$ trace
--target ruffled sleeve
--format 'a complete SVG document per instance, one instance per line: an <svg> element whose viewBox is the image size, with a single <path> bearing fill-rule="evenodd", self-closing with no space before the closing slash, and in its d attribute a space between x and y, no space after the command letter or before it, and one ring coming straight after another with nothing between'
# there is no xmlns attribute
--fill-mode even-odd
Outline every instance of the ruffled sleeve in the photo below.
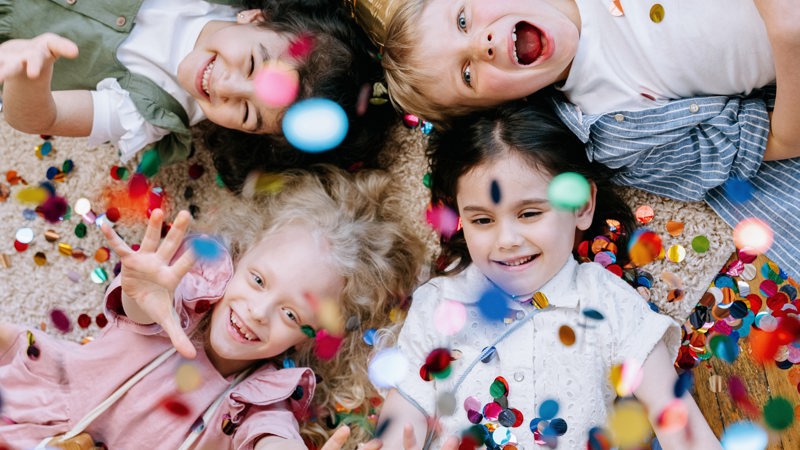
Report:
<svg viewBox="0 0 800 450"><path fill-rule="evenodd" d="M202 316L222 297L228 282L233 274L233 264L229 254L219 243L220 256L211 260L203 259L198 259L190 271L183 277L174 295L174 306L182 327L188 331L194 327ZM139 324L128 318L123 311L121 297L122 293L120 277L118 275L112 282L106 292L105 305L106 314L116 326L142 334L151 335L162 333L162 328L158 323L146 324ZM185 250L192 237L188 237L184 242L181 248L176 254L173 260L177 259Z"/></svg>
<svg viewBox="0 0 800 450"><path fill-rule="evenodd" d="M233 448L237 450L243 449L252 450L257 440L265 435L274 435L287 439L302 440L299 433L299 422L308 420L309 408L316 386L314 373L309 368L291 368L278 370L271 364L258 370L232 390L227 401L232 428L236 430L233 436Z"/></svg>
<svg viewBox="0 0 800 450"><path fill-rule="evenodd" d="M124 163L130 160L137 152L153 142L157 142L170 133L170 131L153 125L146 120L137 108L128 91L124 90L116 79L106 78L100 82L92 93L94 111L92 131L88 139L89 145L97 145L107 142L111 142L119 149L121 161Z"/></svg>

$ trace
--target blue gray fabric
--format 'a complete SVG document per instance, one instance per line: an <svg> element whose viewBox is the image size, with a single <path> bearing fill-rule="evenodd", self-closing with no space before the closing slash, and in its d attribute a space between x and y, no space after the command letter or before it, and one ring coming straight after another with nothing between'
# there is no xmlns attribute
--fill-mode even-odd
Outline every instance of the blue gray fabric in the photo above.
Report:
<svg viewBox="0 0 800 450"><path fill-rule="evenodd" d="M552 98L556 113L586 145L588 159L602 163L616 171L613 180L617 184L635 187L648 192L683 201L705 201L731 228L745 218L754 217L765 221L773 229L775 240L767 255L789 275L798 278L800 271L800 158L762 162L769 131L769 111L774 104L775 90L772 86L745 97L710 96L675 100L659 107L633 112L615 112L599 115L583 115L577 107L558 96ZM745 202L739 202L722 186L730 178L747 179L753 187L753 196Z"/></svg>

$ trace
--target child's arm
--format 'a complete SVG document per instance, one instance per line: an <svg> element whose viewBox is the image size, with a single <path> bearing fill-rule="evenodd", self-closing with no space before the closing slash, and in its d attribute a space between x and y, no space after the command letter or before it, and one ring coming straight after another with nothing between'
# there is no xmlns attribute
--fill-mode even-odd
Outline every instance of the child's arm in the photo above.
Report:
<svg viewBox="0 0 800 450"><path fill-rule="evenodd" d="M674 398L674 387L677 377L673 364L664 342L660 340L644 362L642 382L636 390L635 395L640 402L646 407L650 416L650 421L655 431L662 448L666 450L672 449L683 450L693 449L702 450L710 450L722 448L691 395L687 394L681 398L688 411L687 427L675 432L666 433L657 426L658 415Z"/></svg>
<svg viewBox="0 0 800 450"><path fill-rule="evenodd" d="M254 446L255 450L307 450L306 445L300 441L286 439L276 436L267 436L258 440ZM325 444L318 450L340 450L345 444L350 434L350 427L343 426L338 428ZM363 449L359 446L359 450L376 450L381 447Z"/></svg>
<svg viewBox="0 0 800 450"><path fill-rule="evenodd" d="M379 427L388 422L385 429L380 437L380 442L374 440L367 444L374 446L366 448L375 448L407 450L418 450L425 441L428 430L428 422L423 414L400 394L397 390L393 388L387 396L380 413L379 420ZM444 443L441 450L457 450L459 441L454 437L449 437Z"/></svg>
<svg viewBox="0 0 800 450"><path fill-rule="evenodd" d="M775 63L777 92L773 111L770 115L771 121L770 132L764 160L777 160L800 156L800 95L800 27L796 26L800 18L800 11L793 0L755 0L756 5L765 23L772 49Z"/></svg>
<svg viewBox="0 0 800 450"><path fill-rule="evenodd" d="M180 324L173 306L173 294L184 275L191 269L195 260L193 253L188 250L175 261L170 263L182 242L192 216L186 211L180 211L162 243L161 234L163 212L159 209L155 209L151 214L145 234L139 249L134 251L105 223L100 227L111 248L119 255L122 266L121 275L122 303L126 316L135 322L143 324L158 323L165 331L180 354L187 358L195 358L196 351Z"/></svg>
<svg viewBox="0 0 800 450"><path fill-rule="evenodd" d="M4 84L3 89L3 108L5 119L11 126L26 133L68 136L87 136L91 133L93 120L93 111L91 91L51 91L51 83L54 63L58 57L75 58L78 54L78 49L75 43L67 39L51 33L46 33L29 40L17 39L7 41L0 45L0 84Z"/></svg>

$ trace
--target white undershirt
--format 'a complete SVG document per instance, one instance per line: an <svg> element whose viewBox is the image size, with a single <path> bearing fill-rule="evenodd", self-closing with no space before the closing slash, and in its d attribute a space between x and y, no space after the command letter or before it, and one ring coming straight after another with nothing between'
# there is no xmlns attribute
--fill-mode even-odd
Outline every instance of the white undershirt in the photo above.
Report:
<svg viewBox="0 0 800 450"><path fill-rule="evenodd" d="M588 115L625 110L640 110L663 104L666 100L704 95L725 95L746 94L775 80L774 61L765 26L752 0L663 0L647 2L639 0L620 0L624 14L616 18L610 11L611 0L577 0L582 23L579 46L568 77L562 88L568 99ZM657 3L663 6L663 20L657 23L650 19L650 8ZM655 100L648 99L642 93L652 96Z"/></svg>
<svg viewBox="0 0 800 450"><path fill-rule="evenodd" d="M118 48L117 58L131 72L145 76L169 93L182 105L192 126L205 118L195 100L177 83L177 69L179 64L192 50L203 27L211 20L235 20L237 9L229 6L213 4L198 0L145 0L137 14L131 33ZM92 92L94 111L94 120L89 142L94 145L109 141L117 145L121 153L121 158L124 163L145 146L158 140L169 132L148 123L139 113L127 92L122 90L115 79L106 79L98 83L97 90Z"/></svg>

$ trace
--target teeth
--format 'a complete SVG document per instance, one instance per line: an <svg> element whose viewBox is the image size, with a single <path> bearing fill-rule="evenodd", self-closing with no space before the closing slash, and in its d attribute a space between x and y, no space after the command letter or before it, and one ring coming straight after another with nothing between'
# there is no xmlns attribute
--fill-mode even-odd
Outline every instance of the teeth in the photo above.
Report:
<svg viewBox="0 0 800 450"><path fill-rule="evenodd" d="M521 265L526 263L532 260L534 258L531 256L514 261L510 262L505 262L503 263L504 265L513 267Z"/></svg>
<svg viewBox="0 0 800 450"><path fill-rule="evenodd" d="M257 339L255 335L251 334L250 332L243 329L244 325L231 313L230 317L230 321L234 326L238 332L248 340L253 341Z"/></svg>
<svg viewBox="0 0 800 450"><path fill-rule="evenodd" d="M517 40L517 35L515 30L513 33L512 31L512 38L515 43Z"/></svg>
<svg viewBox="0 0 800 450"><path fill-rule="evenodd" d="M211 73L214 66L214 62L212 60L205 69L203 75L201 85L203 90L206 95L210 95L208 89L208 82L210 78Z"/></svg>

